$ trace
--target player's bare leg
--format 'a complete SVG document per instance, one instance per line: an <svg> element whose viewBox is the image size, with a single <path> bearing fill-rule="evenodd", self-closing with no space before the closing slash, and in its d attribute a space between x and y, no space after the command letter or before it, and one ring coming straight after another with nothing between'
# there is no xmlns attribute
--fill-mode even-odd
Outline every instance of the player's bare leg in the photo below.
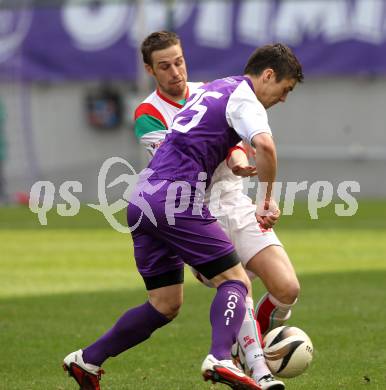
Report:
<svg viewBox="0 0 386 390"><path fill-rule="evenodd" d="M300 286L294 268L283 247L279 246L271 245L258 253L248 262L246 268L258 276L264 284L268 292L258 303L255 314L260 326L261 332L264 335L270 330L283 324L290 317L291 311L291 307L295 304L300 290Z"/></svg>
<svg viewBox="0 0 386 390"><path fill-rule="evenodd" d="M149 301L155 309L161 313L170 320L176 317L183 302L183 284L176 284L174 285L168 286L150 290L148 292Z"/></svg>

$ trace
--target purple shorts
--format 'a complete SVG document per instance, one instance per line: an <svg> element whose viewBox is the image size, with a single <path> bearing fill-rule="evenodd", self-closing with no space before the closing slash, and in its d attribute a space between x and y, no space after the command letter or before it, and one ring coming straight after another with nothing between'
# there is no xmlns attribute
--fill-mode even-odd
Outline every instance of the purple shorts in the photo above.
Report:
<svg viewBox="0 0 386 390"><path fill-rule="evenodd" d="M194 196L195 188L186 183L166 181L158 181L152 180L144 183L139 183L131 197L127 210L128 224L131 228L134 245L134 251L137 268L144 279L176 270L182 270L185 262L194 267L198 267L222 258L234 253L234 248L230 240L205 205L197 208L200 203ZM228 267L219 266L221 272Z"/></svg>

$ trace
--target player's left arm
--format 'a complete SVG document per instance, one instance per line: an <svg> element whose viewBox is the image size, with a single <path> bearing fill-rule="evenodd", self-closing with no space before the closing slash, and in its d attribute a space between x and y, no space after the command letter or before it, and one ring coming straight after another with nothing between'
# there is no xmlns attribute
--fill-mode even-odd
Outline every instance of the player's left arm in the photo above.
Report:
<svg viewBox="0 0 386 390"><path fill-rule="evenodd" d="M271 130L269 125L266 111L262 104L258 101L255 94L246 82L242 82L229 98L226 110L226 116L229 124L244 141L248 142L255 150L254 160L255 159L257 175L260 181L258 201L257 202L257 220L265 227L271 227L276 221L280 215L280 211L272 195L277 169L277 164L276 149Z"/></svg>
<svg viewBox="0 0 386 390"><path fill-rule="evenodd" d="M279 219L281 213L277 204L272 195L274 182L276 177L277 167L277 163L276 146L270 133L259 133L253 136L252 141L253 146L255 149L255 162L259 173L258 175L260 183L264 183L260 190L262 193L258 196L256 216L258 222L265 228L272 228Z"/></svg>

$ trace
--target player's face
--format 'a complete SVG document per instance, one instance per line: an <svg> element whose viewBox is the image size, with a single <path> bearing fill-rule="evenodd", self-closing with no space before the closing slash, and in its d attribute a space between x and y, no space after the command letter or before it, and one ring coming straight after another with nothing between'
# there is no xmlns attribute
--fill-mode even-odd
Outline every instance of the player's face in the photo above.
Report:
<svg viewBox="0 0 386 390"><path fill-rule="evenodd" d="M296 80L291 78L292 79L285 78L278 82L276 81L276 77L274 71L269 72L267 71L260 97L258 97L262 104L267 109L280 102L285 102L289 92L293 90L296 84Z"/></svg>
<svg viewBox="0 0 386 390"><path fill-rule="evenodd" d="M175 45L166 49L154 51L151 56L152 60L152 66L145 65L147 72L156 78L157 85L163 95L173 100L180 100L185 98L185 96L187 85L187 73L185 61L183 55L182 49L180 45Z"/></svg>

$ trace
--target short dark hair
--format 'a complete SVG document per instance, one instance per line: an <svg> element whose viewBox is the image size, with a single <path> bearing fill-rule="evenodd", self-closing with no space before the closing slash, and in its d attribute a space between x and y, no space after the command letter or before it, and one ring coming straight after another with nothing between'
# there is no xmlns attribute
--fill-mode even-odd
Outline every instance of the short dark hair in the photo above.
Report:
<svg viewBox="0 0 386 390"><path fill-rule="evenodd" d="M279 82L284 79L296 79L299 83L303 81L304 77L301 64L290 48L285 45L280 43L276 43L257 48L252 54L247 63L244 70L244 74L255 75L259 75L266 69L270 68L274 70L276 76L276 80Z"/></svg>
<svg viewBox="0 0 386 390"><path fill-rule="evenodd" d="M180 38L176 33L168 31L158 31L151 34L142 42L141 49L143 60L144 63L152 66L151 54L155 51L165 49L175 45L181 45Z"/></svg>

